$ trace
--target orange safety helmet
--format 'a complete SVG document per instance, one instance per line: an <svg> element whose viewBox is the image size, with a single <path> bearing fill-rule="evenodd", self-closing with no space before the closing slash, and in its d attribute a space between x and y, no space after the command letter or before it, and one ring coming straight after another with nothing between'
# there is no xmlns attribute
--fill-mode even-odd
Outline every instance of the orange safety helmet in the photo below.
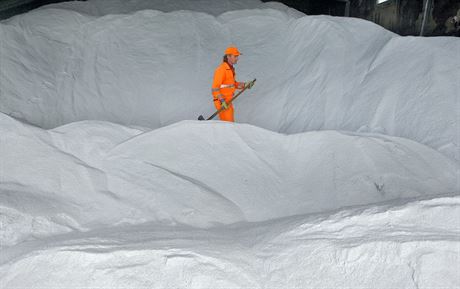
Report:
<svg viewBox="0 0 460 289"><path fill-rule="evenodd" d="M232 46L231 46L227 48L224 53L226 55L233 55L237 56L241 55L241 54L236 47Z"/></svg>

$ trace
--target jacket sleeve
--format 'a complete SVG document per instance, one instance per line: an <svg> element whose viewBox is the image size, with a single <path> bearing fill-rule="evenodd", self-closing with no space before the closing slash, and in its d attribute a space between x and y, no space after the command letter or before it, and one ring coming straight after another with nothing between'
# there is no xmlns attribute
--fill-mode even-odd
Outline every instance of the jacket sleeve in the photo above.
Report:
<svg viewBox="0 0 460 289"><path fill-rule="evenodd" d="M215 71L212 86L212 94L214 99L218 99L222 98L222 95L220 91L220 87L223 82L225 74L225 70L224 70L219 67Z"/></svg>
<svg viewBox="0 0 460 289"><path fill-rule="evenodd" d="M238 89L242 89L244 88L244 84L246 83L242 82L239 82L235 81L235 88Z"/></svg>

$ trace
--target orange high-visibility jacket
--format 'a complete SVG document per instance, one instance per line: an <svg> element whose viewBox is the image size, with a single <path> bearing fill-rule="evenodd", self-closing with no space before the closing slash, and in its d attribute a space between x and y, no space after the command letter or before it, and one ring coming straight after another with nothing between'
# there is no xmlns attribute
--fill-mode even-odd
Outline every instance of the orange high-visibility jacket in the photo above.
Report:
<svg viewBox="0 0 460 289"><path fill-rule="evenodd" d="M231 65L226 62L224 62L216 68L213 81L212 88L212 94L215 102L219 100L223 99L227 102L232 98L234 93L235 89L241 89L245 86L243 82L237 82L235 79L235 74L234 69Z"/></svg>

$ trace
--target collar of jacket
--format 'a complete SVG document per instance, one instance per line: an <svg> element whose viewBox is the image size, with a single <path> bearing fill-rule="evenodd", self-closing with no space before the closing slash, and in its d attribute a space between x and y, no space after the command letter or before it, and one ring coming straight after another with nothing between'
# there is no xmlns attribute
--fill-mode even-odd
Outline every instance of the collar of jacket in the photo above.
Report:
<svg viewBox="0 0 460 289"><path fill-rule="evenodd" d="M231 68L233 75L235 75L235 71L233 65L232 65L226 61L223 62L226 63L230 70Z"/></svg>

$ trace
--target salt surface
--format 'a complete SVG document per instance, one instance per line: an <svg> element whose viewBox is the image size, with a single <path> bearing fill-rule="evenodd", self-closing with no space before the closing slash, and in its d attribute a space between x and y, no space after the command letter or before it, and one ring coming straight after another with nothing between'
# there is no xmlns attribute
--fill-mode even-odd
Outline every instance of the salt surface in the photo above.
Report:
<svg viewBox="0 0 460 289"><path fill-rule="evenodd" d="M460 60L457 56L460 46L458 38L400 37L366 21L324 16L308 16L279 4L256 1L122 1L93 0L55 4L0 22L0 288L319 288L460 288L460 250L459 83ZM241 81L258 77L257 85L238 99L236 106L238 123L198 122L195 116L213 112L209 88L212 74L226 45L235 43L244 52L236 70Z"/></svg>

